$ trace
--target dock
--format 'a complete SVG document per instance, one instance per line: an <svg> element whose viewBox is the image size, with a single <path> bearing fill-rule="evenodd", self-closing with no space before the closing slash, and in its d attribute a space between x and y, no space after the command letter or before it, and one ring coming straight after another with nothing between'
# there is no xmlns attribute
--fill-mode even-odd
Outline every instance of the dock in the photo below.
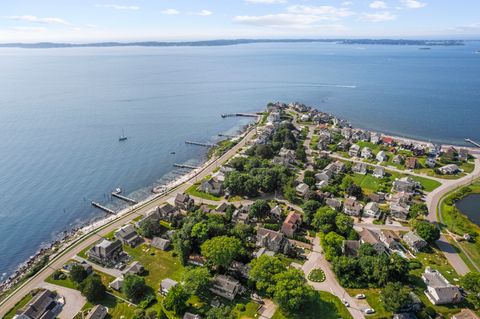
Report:
<svg viewBox="0 0 480 319"><path fill-rule="evenodd" d="M477 147L480 148L480 143L478 143L472 140L473 139L466 138L465 141L472 144Z"/></svg>
<svg viewBox="0 0 480 319"><path fill-rule="evenodd" d="M116 192L112 192L111 194L112 196L125 201L131 204L138 204L138 201L135 200L122 195Z"/></svg>
<svg viewBox="0 0 480 319"><path fill-rule="evenodd" d="M209 143L205 143L193 141L191 141L188 140L184 142L187 144L199 146L208 147L213 147L216 145Z"/></svg>
<svg viewBox="0 0 480 319"><path fill-rule="evenodd" d="M195 169L198 169L199 167L191 165L185 164L180 164L174 163L173 166L179 168Z"/></svg>
<svg viewBox="0 0 480 319"><path fill-rule="evenodd" d="M116 215L116 213L115 211L104 206L96 202L92 201L91 204L95 207L109 214Z"/></svg>
<svg viewBox="0 0 480 319"><path fill-rule="evenodd" d="M258 117L259 115L255 113L223 113L225 114L221 114L222 119L223 118L230 117Z"/></svg>

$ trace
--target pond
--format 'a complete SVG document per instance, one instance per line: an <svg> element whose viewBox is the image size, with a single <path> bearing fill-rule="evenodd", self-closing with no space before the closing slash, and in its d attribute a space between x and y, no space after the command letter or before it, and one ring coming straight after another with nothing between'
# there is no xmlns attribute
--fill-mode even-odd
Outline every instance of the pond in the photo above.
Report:
<svg viewBox="0 0 480 319"><path fill-rule="evenodd" d="M456 203L456 207L472 221L476 224L480 226L480 194L476 193L474 194L470 194L465 197Z"/></svg>

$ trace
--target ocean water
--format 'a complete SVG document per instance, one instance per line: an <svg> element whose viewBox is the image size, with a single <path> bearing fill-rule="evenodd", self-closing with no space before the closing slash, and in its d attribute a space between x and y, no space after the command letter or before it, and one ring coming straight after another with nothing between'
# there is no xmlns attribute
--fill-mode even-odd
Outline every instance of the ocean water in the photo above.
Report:
<svg viewBox="0 0 480 319"><path fill-rule="evenodd" d="M89 205L93 199L118 209L125 205L107 195L116 187L122 187L129 196L140 199L149 195L152 187L175 177L178 172L173 172L172 163L200 163L205 157L206 149L183 144L185 140L216 141L218 133L233 133L250 120L235 118L220 119L220 113L261 111L269 101L300 101L350 120L355 126L439 142L462 143L464 138L480 139L480 55L473 52L480 49L480 42L470 42L460 47L437 47L427 50L404 46L353 46L319 43L281 44L255 44L221 47L133 48L19 49L0 49L0 273L9 273L43 244L52 240L62 231L103 214ZM126 142L117 142L123 128L128 138Z"/></svg>

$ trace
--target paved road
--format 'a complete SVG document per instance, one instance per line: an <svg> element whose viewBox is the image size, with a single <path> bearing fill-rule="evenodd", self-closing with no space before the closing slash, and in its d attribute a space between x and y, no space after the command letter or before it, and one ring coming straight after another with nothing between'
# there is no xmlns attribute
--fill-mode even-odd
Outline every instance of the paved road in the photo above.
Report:
<svg viewBox="0 0 480 319"><path fill-rule="evenodd" d="M313 250L309 255L307 260L302 267L306 278L312 269L321 268L325 274L325 281L318 283L307 280L310 285L316 290L325 291L337 296L341 299L345 299L351 306L347 308L354 319L361 319L365 318L362 309L369 308L368 303L352 298L338 282L335 275L331 269L329 264L321 253L321 248L318 237L316 237L313 242L314 246Z"/></svg>
<svg viewBox="0 0 480 319"><path fill-rule="evenodd" d="M440 186L427 195L426 200L429 212L428 219L432 222L437 223L437 209L439 209L439 202L445 195L459 187L470 184L474 180L480 177L480 158L475 158L475 168L473 172L466 176L456 180L444 180ZM455 247L451 244L448 241L443 233L440 238L436 243L439 248L444 254L449 262L459 275L463 275L469 272L470 270L458 253ZM465 256L475 265L475 264L471 259L467 252L464 251ZM458 247L463 250L461 246Z"/></svg>
<svg viewBox="0 0 480 319"><path fill-rule="evenodd" d="M68 288L43 282L36 288L42 288L57 292L60 296L64 298L65 304L57 318L64 319L70 319L74 317L82 308L86 302L86 298L82 296L78 290Z"/></svg>
<svg viewBox="0 0 480 319"><path fill-rule="evenodd" d="M358 226L363 228L370 229L378 230L383 229L395 231L410 231L411 229L410 227L404 226L392 225L384 224L380 225L367 223L355 223L354 226Z"/></svg>
<svg viewBox="0 0 480 319"><path fill-rule="evenodd" d="M86 248L97 242L100 236L104 236L112 231L129 222L140 214L144 214L158 206L177 194L182 193L189 187L189 183L184 183L179 186L171 190L166 194L158 197L132 210L132 212L122 216L99 229L88 233L76 242L65 252L60 254L51 261L48 266L27 281L6 298L0 304L0 318L28 293L34 288L40 286L56 269L60 269L65 263ZM209 163L203 168L193 177L188 181L200 180L211 174L217 168L233 156L252 139L256 131L253 129L245 134L241 141L219 158Z"/></svg>

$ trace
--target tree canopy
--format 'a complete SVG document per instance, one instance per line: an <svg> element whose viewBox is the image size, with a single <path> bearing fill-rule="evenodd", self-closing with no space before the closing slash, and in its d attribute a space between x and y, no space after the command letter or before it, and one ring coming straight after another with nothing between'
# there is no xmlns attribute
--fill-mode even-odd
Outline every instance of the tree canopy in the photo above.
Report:
<svg viewBox="0 0 480 319"><path fill-rule="evenodd" d="M388 282L385 286L381 291L380 295L382 300L384 304L385 309L394 313L399 311L410 305L412 303L410 295L411 289L398 282Z"/></svg>
<svg viewBox="0 0 480 319"><path fill-rule="evenodd" d="M224 268L228 268L233 260L238 256L243 255L243 245L241 241L235 237L223 236L219 236L208 240L203 243L201 247L201 252L203 256L207 258L208 262L215 266L219 266Z"/></svg>
<svg viewBox="0 0 480 319"><path fill-rule="evenodd" d="M417 221L415 225L415 230L419 236L429 243L433 243L434 242L438 239L440 238L440 230L433 224L427 221Z"/></svg>
<svg viewBox="0 0 480 319"><path fill-rule="evenodd" d="M122 287L122 291L125 293L126 297L134 302L138 302L142 300L147 294L149 289L145 282L145 278L135 275L127 275L124 280Z"/></svg>
<svg viewBox="0 0 480 319"><path fill-rule="evenodd" d="M81 284L81 291L82 295L84 295L89 302L95 302L101 300L105 294L106 288L103 284L99 276L95 274L94 275L88 276Z"/></svg>

